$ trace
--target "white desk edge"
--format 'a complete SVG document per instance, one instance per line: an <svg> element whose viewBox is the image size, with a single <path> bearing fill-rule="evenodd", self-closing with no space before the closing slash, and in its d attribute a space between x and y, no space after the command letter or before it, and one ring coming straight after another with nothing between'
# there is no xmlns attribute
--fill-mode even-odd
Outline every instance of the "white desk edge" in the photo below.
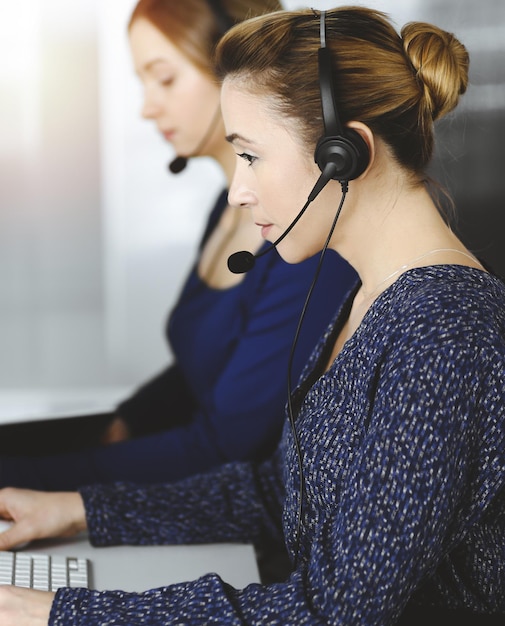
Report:
<svg viewBox="0 0 505 626"><path fill-rule="evenodd" d="M258 567L253 546L249 544L223 544L92 547L84 535L77 538L61 540L34 542L24 548L24 552L39 552L89 558L92 564L91 588L99 590L111 590L116 589L139 592L180 582L193 580L207 573L216 573L226 582L237 588L242 588L251 583L260 582Z"/></svg>
<svg viewBox="0 0 505 626"><path fill-rule="evenodd" d="M114 411L118 403L131 395L132 389L127 387L109 386L104 387L54 388L22 388L18 389L0 388L0 425L70 417L74 417L104 413Z"/></svg>
<svg viewBox="0 0 505 626"><path fill-rule="evenodd" d="M24 549L28 552L43 552L89 558L92 562L92 587L101 590L114 588L129 591L140 591L194 579L207 573L216 572L227 582L238 588L260 580L254 549L250 544L215 544L172 546L117 546L98 548L92 547L85 536L68 540L35 542ZM34 390L0 391L0 424L22 422L48 418L48 414L54 418L89 414L95 400L97 412L111 409L118 400L127 395L126 389L105 388L98 389L47 391ZM55 411L55 403L61 404L61 411Z"/></svg>

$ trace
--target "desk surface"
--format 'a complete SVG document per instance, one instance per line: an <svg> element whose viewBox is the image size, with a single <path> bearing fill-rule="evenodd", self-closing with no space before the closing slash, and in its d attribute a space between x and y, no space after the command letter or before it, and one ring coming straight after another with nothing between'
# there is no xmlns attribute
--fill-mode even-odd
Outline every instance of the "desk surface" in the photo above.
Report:
<svg viewBox="0 0 505 626"><path fill-rule="evenodd" d="M108 590L141 591L195 579L207 573L218 573L225 581L238 588L242 588L251 583L260 581L258 569L253 546L244 544L214 544L171 546L116 546L96 548L90 545L85 535L75 538L62 540L34 542L25 548L25 552L41 552L90 558L92 564L91 587L98 590Z"/></svg>
<svg viewBox="0 0 505 626"><path fill-rule="evenodd" d="M84 556L92 561L92 587L99 590L120 589L127 591L139 591L193 579L210 572L216 572L227 582L238 588L260 580L254 550L251 545L235 544L218 544L179 546L118 546L99 548L92 547L85 536L66 540L34 542L24 549L28 552L43 552L74 556ZM0 390L0 424L31 421L41 419L86 415L110 411L132 390L108 387L95 389L29 390Z"/></svg>

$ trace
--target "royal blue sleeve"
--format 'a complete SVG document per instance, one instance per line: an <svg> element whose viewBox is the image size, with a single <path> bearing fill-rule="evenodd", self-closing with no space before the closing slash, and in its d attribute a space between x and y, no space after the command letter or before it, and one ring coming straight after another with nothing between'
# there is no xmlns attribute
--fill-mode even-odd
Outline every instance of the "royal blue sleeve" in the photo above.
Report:
<svg viewBox="0 0 505 626"><path fill-rule="evenodd" d="M177 363L173 363L144 383L128 398L122 401L115 410L127 424L133 437L135 437L170 428L189 420L193 409L193 399L187 385L184 377Z"/></svg>
<svg viewBox="0 0 505 626"><path fill-rule="evenodd" d="M223 341L208 337L209 330L202 332L203 338L195 340L200 348L200 358L193 356L194 350L180 356L180 367L183 372L191 371L191 376L186 378L193 404L190 421L141 440L131 440L104 452L98 449L93 450L91 462L99 481L101 475L109 480L156 481L178 480L193 474L207 471L223 463L238 460L261 460L271 454L279 441L285 416L289 354L305 300L315 274L318 261L316 257L297 265L286 264L275 251L260 259L241 289L240 299L230 300L230 328ZM354 271L341 257L329 250L304 317L294 354L291 378L296 381L311 352L356 278ZM224 352L218 359L208 354L221 348ZM214 317L219 316L219 308L213 311ZM225 300L218 307L228 307ZM207 335L207 346L201 345Z"/></svg>
<svg viewBox="0 0 505 626"><path fill-rule="evenodd" d="M224 460L242 460L263 458L272 453L278 442L284 420L284 409L287 397L288 360L304 302L315 272L317 258L296 266L289 265L277 257L264 272L258 289L252 293L242 330L219 377L207 391L208 395L201 404L209 411L200 422L208 424L215 436L209 440L211 447L220 451ZM294 354L291 377L295 382L315 345L341 303L354 279L354 271L339 257L334 255L327 258L303 322Z"/></svg>
<svg viewBox="0 0 505 626"><path fill-rule="evenodd" d="M12 485L43 489L71 490L81 485L103 482L130 481L150 483L177 480L193 474L207 471L223 463L238 460L257 460L265 458L275 449L284 423L287 394L288 360L304 303L316 273L319 258L315 257L299 264L289 265L273 250L259 259L254 268L236 288L213 294L207 289L202 297L183 299L176 313L183 319L174 326L178 331L177 364L162 373L138 396L135 409L136 418L157 422L161 431L109 446L98 446L62 455L2 459L2 478ZM353 269L333 251L327 251L302 323L293 358L291 380L295 383L311 352L357 277ZM202 320L201 308L207 312Z"/></svg>

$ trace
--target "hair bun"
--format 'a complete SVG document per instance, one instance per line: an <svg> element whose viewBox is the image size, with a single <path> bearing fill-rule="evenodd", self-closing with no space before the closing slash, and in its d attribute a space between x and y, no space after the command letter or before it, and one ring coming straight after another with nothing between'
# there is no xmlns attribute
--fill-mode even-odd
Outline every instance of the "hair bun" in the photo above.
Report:
<svg viewBox="0 0 505 626"><path fill-rule="evenodd" d="M416 77L422 87L426 114L430 115L433 121L444 116L455 108L459 100L459 96L465 92L468 84L469 55L465 47L454 35L431 24L420 22L412 22L405 25L401 32L405 52L415 71Z"/></svg>

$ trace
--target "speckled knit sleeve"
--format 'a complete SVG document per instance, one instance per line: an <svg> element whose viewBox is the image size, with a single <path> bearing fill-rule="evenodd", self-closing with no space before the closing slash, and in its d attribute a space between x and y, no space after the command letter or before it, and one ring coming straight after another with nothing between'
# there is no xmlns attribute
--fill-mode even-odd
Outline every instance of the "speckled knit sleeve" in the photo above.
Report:
<svg viewBox="0 0 505 626"><path fill-rule="evenodd" d="M282 454L278 453L258 466L248 463L230 463L212 472L193 476L171 484L159 484L140 486L128 483L84 487L79 489L85 504L90 541L95 546L124 544L150 545L217 542L252 542L260 546L263 538L277 540L282 536L281 518L284 490L282 479Z"/></svg>
<svg viewBox="0 0 505 626"><path fill-rule="evenodd" d="M284 491L283 526L288 547L294 552L296 533L301 530L298 566L286 582L265 586L254 584L242 589L232 588L215 575L139 594L66 589L58 591L52 609L50 626L142 624L204 625L391 626L409 601L439 604L505 615L505 289L500 282L479 271L452 265L408 271L375 303L327 373L318 372L319 345L310 362L316 373L306 387L297 420L305 480L303 519L298 526L299 475L290 429L285 430L286 473L283 488L269 472L257 473L249 465L224 467L219 486L204 478L152 491L122 486L119 493L96 487L82 490L94 542L191 541L254 539L262 532L274 532L279 497ZM139 515L142 511L147 530L142 536Z"/></svg>

